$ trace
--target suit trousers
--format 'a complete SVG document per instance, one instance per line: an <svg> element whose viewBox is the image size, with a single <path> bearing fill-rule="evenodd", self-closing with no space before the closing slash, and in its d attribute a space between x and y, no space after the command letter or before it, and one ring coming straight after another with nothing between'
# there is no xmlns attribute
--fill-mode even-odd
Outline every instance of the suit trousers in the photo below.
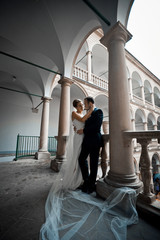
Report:
<svg viewBox="0 0 160 240"><path fill-rule="evenodd" d="M90 186L90 187L94 187L95 185L97 174L98 169L98 165L99 155L100 147L97 143L96 145L87 144L83 142L82 144L82 148L79 157L79 163L81 170L84 182L84 184L86 184ZM90 172L88 168L88 163L87 158L89 154L90 156Z"/></svg>

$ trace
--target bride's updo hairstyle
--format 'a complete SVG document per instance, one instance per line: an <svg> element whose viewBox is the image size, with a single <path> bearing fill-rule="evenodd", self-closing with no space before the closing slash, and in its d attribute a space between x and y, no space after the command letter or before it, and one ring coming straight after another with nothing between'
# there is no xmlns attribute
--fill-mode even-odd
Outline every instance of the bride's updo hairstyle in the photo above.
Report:
<svg viewBox="0 0 160 240"><path fill-rule="evenodd" d="M82 101L79 99L75 99L73 102L73 107L77 108L77 104Z"/></svg>

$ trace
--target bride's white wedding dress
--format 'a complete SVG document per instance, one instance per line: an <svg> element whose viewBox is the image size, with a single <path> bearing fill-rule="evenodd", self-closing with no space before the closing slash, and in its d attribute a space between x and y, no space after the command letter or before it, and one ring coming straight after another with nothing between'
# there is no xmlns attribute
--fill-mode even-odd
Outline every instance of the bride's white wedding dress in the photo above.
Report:
<svg viewBox="0 0 160 240"><path fill-rule="evenodd" d="M81 144L83 139L83 135L78 135L77 133L73 133L73 126L71 126L70 136L69 138L67 150L67 160L63 163L59 173L54 173L53 180L53 184L48 195L45 207L45 213L46 221L42 226L40 232L40 240L98 240L96 239L104 240L108 239L111 240L125 240L127 235L127 225L137 223L138 217L135 206L136 204L136 194L134 190L129 188L124 188L116 189L105 201L95 196L83 193L79 190L74 190L82 183L82 177L78 162L78 158L81 148ZM75 119L72 124L78 129L83 128L83 123L78 121Z"/></svg>

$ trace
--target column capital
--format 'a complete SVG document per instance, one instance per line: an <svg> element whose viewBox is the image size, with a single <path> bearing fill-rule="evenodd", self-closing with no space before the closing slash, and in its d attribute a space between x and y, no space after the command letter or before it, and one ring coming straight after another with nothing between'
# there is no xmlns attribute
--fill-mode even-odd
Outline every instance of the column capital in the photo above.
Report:
<svg viewBox="0 0 160 240"><path fill-rule="evenodd" d="M93 51L89 50L86 52L87 56L90 52L92 55L92 52Z"/></svg>
<svg viewBox="0 0 160 240"><path fill-rule="evenodd" d="M111 42L116 40L121 41L125 44L127 42L132 38L132 35L120 22L119 20L106 34L106 35L103 36L100 41L104 46L109 47L109 46L111 43Z"/></svg>
<svg viewBox="0 0 160 240"><path fill-rule="evenodd" d="M40 99L44 101L48 101L52 100L52 98L44 96Z"/></svg>
<svg viewBox="0 0 160 240"><path fill-rule="evenodd" d="M63 85L63 84L67 86L68 86L72 85L74 81L66 77L61 78L58 82L58 83L62 85Z"/></svg>

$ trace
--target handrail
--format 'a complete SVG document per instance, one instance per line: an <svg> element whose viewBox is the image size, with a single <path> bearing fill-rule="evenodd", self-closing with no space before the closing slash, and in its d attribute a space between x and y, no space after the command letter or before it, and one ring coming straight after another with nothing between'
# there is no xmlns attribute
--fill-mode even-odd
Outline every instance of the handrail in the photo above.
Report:
<svg viewBox="0 0 160 240"><path fill-rule="evenodd" d="M39 147L40 137L38 136L23 136L18 134L17 137L16 153L15 160L17 160L19 158L30 156L34 156L36 152L37 152ZM52 154L54 155L57 149L57 142L55 137L48 137L48 151Z"/></svg>

